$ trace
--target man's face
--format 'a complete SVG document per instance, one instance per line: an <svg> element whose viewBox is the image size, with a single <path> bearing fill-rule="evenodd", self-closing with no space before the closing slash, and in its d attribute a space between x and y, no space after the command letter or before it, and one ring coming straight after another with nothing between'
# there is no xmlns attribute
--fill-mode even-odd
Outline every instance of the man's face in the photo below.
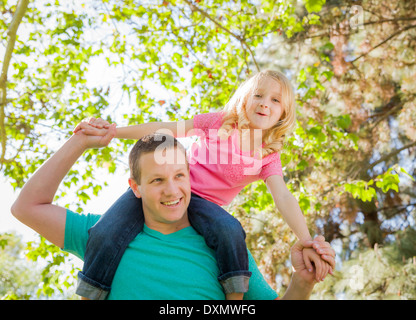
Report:
<svg viewBox="0 0 416 320"><path fill-rule="evenodd" d="M141 179L139 186L131 178L129 182L137 197L142 198L145 221L148 227L163 233L169 233L174 232L190 225L187 216L187 209L190 201L191 193L188 164L184 160L184 152L176 148L171 150L175 152L157 151L143 154L140 159L140 167ZM166 160L166 163L160 163L160 159Z"/></svg>

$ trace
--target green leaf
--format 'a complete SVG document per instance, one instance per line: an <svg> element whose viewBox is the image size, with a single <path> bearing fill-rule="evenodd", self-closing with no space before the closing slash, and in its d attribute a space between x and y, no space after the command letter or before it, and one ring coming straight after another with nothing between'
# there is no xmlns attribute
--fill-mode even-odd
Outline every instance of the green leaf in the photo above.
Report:
<svg viewBox="0 0 416 320"><path fill-rule="evenodd" d="M348 115L343 115L338 117L336 121L337 126L338 126L343 129L348 129L351 124L351 119L349 115L347 114Z"/></svg>
<svg viewBox="0 0 416 320"><path fill-rule="evenodd" d="M299 198L299 207L301 208L302 212L306 212L310 210L311 204L309 198L308 198L303 194L301 194Z"/></svg>
<svg viewBox="0 0 416 320"><path fill-rule="evenodd" d="M347 192L351 193L352 197L356 199L358 198L364 202L368 201L372 201L372 199L377 197L376 190L372 187L368 187L374 183L373 179L368 182L360 180L358 181L353 182L355 183L348 183L344 184L344 190Z"/></svg>
<svg viewBox="0 0 416 320"><path fill-rule="evenodd" d="M309 13L313 12L317 12L321 11L322 7L326 2L326 0L304 0L304 3L305 7Z"/></svg>
<svg viewBox="0 0 416 320"><path fill-rule="evenodd" d="M400 172L404 173L405 175L406 176L412 180L412 181L416 181L415 180L403 167L400 167Z"/></svg>
<svg viewBox="0 0 416 320"><path fill-rule="evenodd" d="M303 159L297 164L296 170L301 170L301 171L308 167L308 162Z"/></svg>

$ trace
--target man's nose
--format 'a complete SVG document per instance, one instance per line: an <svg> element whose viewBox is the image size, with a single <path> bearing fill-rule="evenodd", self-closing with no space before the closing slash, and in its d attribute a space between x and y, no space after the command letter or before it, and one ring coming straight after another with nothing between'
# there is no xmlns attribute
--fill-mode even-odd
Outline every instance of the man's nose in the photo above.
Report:
<svg viewBox="0 0 416 320"><path fill-rule="evenodd" d="M169 195L168 196L177 194L179 189L178 188L177 183L173 180L168 180L165 186L164 191L165 195Z"/></svg>

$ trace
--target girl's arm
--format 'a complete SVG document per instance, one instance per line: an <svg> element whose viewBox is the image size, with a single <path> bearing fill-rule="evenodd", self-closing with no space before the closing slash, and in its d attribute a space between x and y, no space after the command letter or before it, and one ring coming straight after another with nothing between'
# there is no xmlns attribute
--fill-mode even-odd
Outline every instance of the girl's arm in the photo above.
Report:
<svg viewBox="0 0 416 320"><path fill-rule="evenodd" d="M273 197L276 206L286 222L298 238L303 241L312 239L308 229L302 212L296 199L287 188L282 176L276 175L272 175L266 179L266 184ZM316 281L322 281L328 272L332 274L332 268L336 267L327 263L323 263L323 259L327 262L325 258L320 256L315 250L306 247L303 251L303 256L305 264L311 273L313 270L312 262L315 267Z"/></svg>
<svg viewBox="0 0 416 320"><path fill-rule="evenodd" d="M154 122L146 123L124 127L117 128L116 133L116 138L123 139L133 139L137 140L149 134L153 133L157 131L163 133L169 134L175 137L186 137L189 132L193 129L193 118L188 120L181 121L175 122Z"/></svg>
<svg viewBox="0 0 416 320"><path fill-rule="evenodd" d="M273 198L277 208L282 215L284 219L289 226L300 240L312 240L312 238L307 227L303 214L296 199L292 194L287 188L282 176L276 175L272 175L266 179L266 184Z"/></svg>
<svg viewBox="0 0 416 320"><path fill-rule="evenodd" d="M158 132L172 135L178 138L192 135L193 125L193 119L175 122L154 122L146 123L124 127L120 127L116 128L116 138L123 139L131 139L138 140L144 136L158 131ZM74 133L82 129L85 134L98 136L105 135L110 124L106 120L92 118L87 122L82 122L74 129Z"/></svg>

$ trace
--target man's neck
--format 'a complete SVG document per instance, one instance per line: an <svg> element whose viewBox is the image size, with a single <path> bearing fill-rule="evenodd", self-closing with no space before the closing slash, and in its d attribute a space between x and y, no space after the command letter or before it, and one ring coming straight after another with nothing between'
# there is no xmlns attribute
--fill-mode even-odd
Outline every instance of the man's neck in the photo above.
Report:
<svg viewBox="0 0 416 320"><path fill-rule="evenodd" d="M190 223L186 216L186 219L184 219L180 221L171 223L167 223L155 221L150 220L150 221L145 218L145 223L147 227L151 229L159 232L163 234L170 234L176 232L192 225Z"/></svg>

